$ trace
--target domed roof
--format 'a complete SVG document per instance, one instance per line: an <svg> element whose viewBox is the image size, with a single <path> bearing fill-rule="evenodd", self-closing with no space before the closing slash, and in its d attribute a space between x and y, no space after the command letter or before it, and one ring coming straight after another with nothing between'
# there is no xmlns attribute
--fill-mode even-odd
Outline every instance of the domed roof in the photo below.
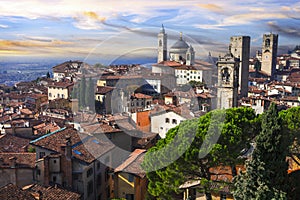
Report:
<svg viewBox="0 0 300 200"><path fill-rule="evenodd" d="M188 49L189 47L189 45L183 40L181 34L179 40L177 40L177 42L170 48L173 49Z"/></svg>

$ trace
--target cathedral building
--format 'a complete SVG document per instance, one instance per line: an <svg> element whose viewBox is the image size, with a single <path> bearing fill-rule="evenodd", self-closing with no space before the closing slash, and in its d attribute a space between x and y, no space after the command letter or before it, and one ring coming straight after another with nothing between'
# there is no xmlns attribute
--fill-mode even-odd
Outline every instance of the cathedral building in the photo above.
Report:
<svg viewBox="0 0 300 200"><path fill-rule="evenodd" d="M182 85L187 84L191 81L204 82L208 85L212 85L212 64L202 61L198 61L200 60L195 61L195 52L193 47L184 40L182 33L180 35L177 41L172 45L168 52L167 43L167 34L163 25L162 26L160 31L158 34L158 52L157 61L158 63L152 66L152 72L155 73L166 74L170 74L175 76L177 85Z"/></svg>

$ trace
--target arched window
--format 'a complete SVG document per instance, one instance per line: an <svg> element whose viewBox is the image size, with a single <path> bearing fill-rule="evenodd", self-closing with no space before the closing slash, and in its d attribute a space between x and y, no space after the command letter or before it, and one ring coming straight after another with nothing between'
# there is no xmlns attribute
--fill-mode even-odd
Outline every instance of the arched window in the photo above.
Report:
<svg viewBox="0 0 300 200"><path fill-rule="evenodd" d="M266 39L265 41L265 45L266 47L270 47L270 39Z"/></svg>
<svg viewBox="0 0 300 200"><path fill-rule="evenodd" d="M163 46L162 45L162 41L160 39L159 41L159 47Z"/></svg>
<svg viewBox="0 0 300 200"><path fill-rule="evenodd" d="M190 60L190 54L187 54L187 60Z"/></svg>
<svg viewBox="0 0 300 200"><path fill-rule="evenodd" d="M221 72L222 81L227 82L229 82L230 78L230 74L228 68L224 68Z"/></svg>

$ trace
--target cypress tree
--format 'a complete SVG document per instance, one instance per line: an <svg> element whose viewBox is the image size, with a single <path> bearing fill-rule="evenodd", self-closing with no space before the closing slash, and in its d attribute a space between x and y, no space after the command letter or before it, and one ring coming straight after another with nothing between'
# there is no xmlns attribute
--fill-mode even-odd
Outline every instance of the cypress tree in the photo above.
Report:
<svg viewBox="0 0 300 200"><path fill-rule="evenodd" d="M85 99L86 89L86 80L84 74L80 82L80 90L79 95L80 93L79 100L79 104L81 107L85 107L86 105Z"/></svg>
<svg viewBox="0 0 300 200"><path fill-rule="evenodd" d="M89 78L88 83L86 86L85 96L85 100L86 106L88 106L90 110L94 111L95 103L94 86L92 78Z"/></svg>
<svg viewBox="0 0 300 200"><path fill-rule="evenodd" d="M287 178L288 163L286 161L286 157L288 154L288 140L282 129L282 121L278 114L277 106L273 103L267 112L262 115L262 129L260 133L256 138L256 146L253 152L251 159L246 162L246 172L236 177L234 181L235 188L234 193L235 199L240 200L258 199L262 200L281 199L287 199L287 194L288 189Z"/></svg>

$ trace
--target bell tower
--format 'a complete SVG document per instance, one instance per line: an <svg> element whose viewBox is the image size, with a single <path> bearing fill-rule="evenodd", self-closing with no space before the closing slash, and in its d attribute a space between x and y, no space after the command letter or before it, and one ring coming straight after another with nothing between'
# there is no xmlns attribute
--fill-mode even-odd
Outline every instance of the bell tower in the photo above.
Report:
<svg viewBox="0 0 300 200"><path fill-rule="evenodd" d="M278 43L278 36L279 35L270 33L271 34L265 34L263 35L262 54L262 60L261 69L262 71L267 73L267 75L271 77L272 80L274 78L274 74L276 70L276 62Z"/></svg>
<svg viewBox="0 0 300 200"><path fill-rule="evenodd" d="M162 25L161 29L158 35L158 53L157 62L159 63L163 61L166 61L167 59L167 34L165 32L164 26Z"/></svg>
<svg viewBox="0 0 300 200"><path fill-rule="evenodd" d="M235 58L230 52L223 57L219 57L219 60L217 61L218 75L217 99L217 108L220 109L226 109L239 106L238 105L238 96L239 74L239 58Z"/></svg>

